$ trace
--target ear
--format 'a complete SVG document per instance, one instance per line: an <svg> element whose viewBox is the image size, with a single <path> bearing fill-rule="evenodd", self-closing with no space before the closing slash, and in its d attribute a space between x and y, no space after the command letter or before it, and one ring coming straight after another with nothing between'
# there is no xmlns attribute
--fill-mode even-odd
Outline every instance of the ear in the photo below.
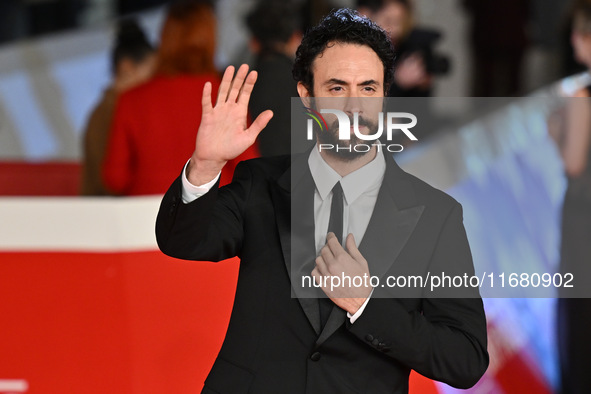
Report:
<svg viewBox="0 0 591 394"><path fill-rule="evenodd" d="M311 95L309 91L305 85L301 82L301 81L297 83L297 89L299 96L303 98L306 97L310 97Z"/></svg>
<svg viewBox="0 0 591 394"><path fill-rule="evenodd" d="M311 102L310 97L311 97L310 93L303 83L301 81L297 83L297 90L302 102L305 107L309 107Z"/></svg>

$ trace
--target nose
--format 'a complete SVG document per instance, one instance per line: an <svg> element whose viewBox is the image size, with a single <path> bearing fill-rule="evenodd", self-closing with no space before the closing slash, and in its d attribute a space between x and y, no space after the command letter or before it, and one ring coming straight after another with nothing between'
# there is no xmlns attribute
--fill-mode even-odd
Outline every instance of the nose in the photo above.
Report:
<svg viewBox="0 0 591 394"><path fill-rule="evenodd" d="M344 112L351 116L355 113L361 113L362 111L361 98L362 97L349 95L343 100L345 100L344 107Z"/></svg>

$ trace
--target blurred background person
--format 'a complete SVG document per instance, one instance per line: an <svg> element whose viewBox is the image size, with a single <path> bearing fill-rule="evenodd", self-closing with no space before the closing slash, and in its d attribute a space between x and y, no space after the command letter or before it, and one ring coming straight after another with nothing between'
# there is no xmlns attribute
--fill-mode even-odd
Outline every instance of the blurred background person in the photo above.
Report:
<svg viewBox="0 0 591 394"><path fill-rule="evenodd" d="M509 97L518 95L522 92L524 59L529 43L527 28L530 15L530 0L463 0L463 5L471 17L470 42L473 62L472 97Z"/></svg>
<svg viewBox="0 0 591 394"><path fill-rule="evenodd" d="M302 17L302 31L304 32L318 24L323 17L330 13L333 8L346 7L351 6L351 0L295 0L300 2L302 7L301 13Z"/></svg>
<svg viewBox="0 0 591 394"><path fill-rule="evenodd" d="M434 47L443 36L438 30L416 27L415 6L413 0L357 0L357 7L360 13L366 15L373 20L388 33L394 46L396 57L394 68L394 79L388 91L388 97L410 98L431 97L433 93L435 78L449 73L451 61L448 57L437 52ZM407 100L412 106L411 112L421 120L413 130L421 141L436 135L439 130L443 129L447 120L433 112L432 100ZM414 143L401 133L397 133L392 141L405 147L409 147Z"/></svg>
<svg viewBox="0 0 591 394"><path fill-rule="evenodd" d="M258 71L258 78L252 93L249 105L250 116L254 119L261 113L268 109L273 111L274 116L263 131L259 135L257 141L259 150L262 156L290 154L291 150L291 97L298 97L295 80L292 75L292 68L296 50L302 40L300 10L293 1L280 2L271 0L264 0L258 2L246 18L246 23L251 34L249 46L252 52L256 54L254 69Z"/></svg>
<svg viewBox="0 0 591 394"><path fill-rule="evenodd" d="M108 195L107 190L102 180L101 171L116 101L119 94L144 82L152 75L155 63L154 49L147 39L143 31L134 19L125 19L119 22L117 29L115 45L112 51L111 64L111 69L113 80L110 86L104 90L101 100L92 111L87 123L84 135L81 188L81 195Z"/></svg>
<svg viewBox="0 0 591 394"><path fill-rule="evenodd" d="M157 65L155 76L144 84L123 94L117 105L103 170L103 178L110 192L119 195L140 195L165 193L172 179L178 176L186 158L191 156L195 135L201 116L201 99L204 83L211 82L214 97L219 87L219 76L214 64L216 41L216 20L212 2L203 0L176 1L170 5L161 35L161 41L157 56ZM228 183L236 162L229 164L222 173L221 184ZM253 150L246 153L246 158L254 157L257 153Z"/></svg>
<svg viewBox="0 0 591 394"><path fill-rule="evenodd" d="M564 163L564 168L568 181L562 209L561 252L560 268L563 273L572 273L575 281L586 287L590 276L591 238L591 109L591 85L574 92L574 97L580 98L567 100L564 125L554 134ZM591 386L591 375L589 371L589 351L591 344L588 329L591 325L591 298L560 298L558 302L558 339L562 394L588 393ZM573 27L571 40L576 60L591 71L591 0L576 0L573 9Z"/></svg>
<svg viewBox="0 0 591 394"><path fill-rule="evenodd" d="M450 62L448 58L435 52L434 47L443 34L434 30L415 27L414 12L412 0L357 0L357 6L359 12L367 16L389 33L396 51L395 76L388 95L392 97L427 97L432 95L433 81L436 76L447 74L450 68Z"/></svg>

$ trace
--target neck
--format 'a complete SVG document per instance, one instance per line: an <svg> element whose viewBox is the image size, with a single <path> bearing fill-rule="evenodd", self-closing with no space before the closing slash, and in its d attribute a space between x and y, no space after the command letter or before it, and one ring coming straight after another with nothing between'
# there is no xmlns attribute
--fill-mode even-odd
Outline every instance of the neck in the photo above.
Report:
<svg viewBox="0 0 591 394"><path fill-rule="evenodd" d="M344 177L349 174L355 171L364 166L373 160L376 156L377 150L374 145L370 151L363 155L353 160L343 160L339 158L329 154L325 151L321 151L320 154L324 161L342 177Z"/></svg>
<svg viewBox="0 0 591 394"><path fill-rule="evenodd" d="M116 77L114 83L113 82L113 87L117 93L120 93L125 91L137 84L137 82L135 79L126 77L124 76L118 76L120 77Z"/></svg>
<svg viewBox="0 0 591 394"><path fill-rule="evenodd" d="M123 80L119 78L117 79L116 79L112 86L115 91L115 92L120 93L124 91L127 87L126 81Z"/></svg>

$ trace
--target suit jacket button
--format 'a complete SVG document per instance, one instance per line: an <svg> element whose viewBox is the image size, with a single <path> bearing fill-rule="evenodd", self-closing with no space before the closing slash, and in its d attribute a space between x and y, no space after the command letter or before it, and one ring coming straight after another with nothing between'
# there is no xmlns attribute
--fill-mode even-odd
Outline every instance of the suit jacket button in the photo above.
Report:
<svg viewBox="0 0 591 394"><path fill-rule="evenodd" d="M372 336L374 335L368 334L365 336L365 340L369 342L373 341L374 337Z"/></svg>
<svg viewBox="0 0 591 394"><path fill-rule="evenodd" d="M380 342L379 341L377 338L373 338L375 339L370 343L374 346L378 346Z"/></svg>
<svg viewBox="0 0 591 394"><path fill-rule="evenodd" d="M318 361L321 357L321 356L320 352L316 352L314 353L310 356L310 359L313 361Z"/></svg>

